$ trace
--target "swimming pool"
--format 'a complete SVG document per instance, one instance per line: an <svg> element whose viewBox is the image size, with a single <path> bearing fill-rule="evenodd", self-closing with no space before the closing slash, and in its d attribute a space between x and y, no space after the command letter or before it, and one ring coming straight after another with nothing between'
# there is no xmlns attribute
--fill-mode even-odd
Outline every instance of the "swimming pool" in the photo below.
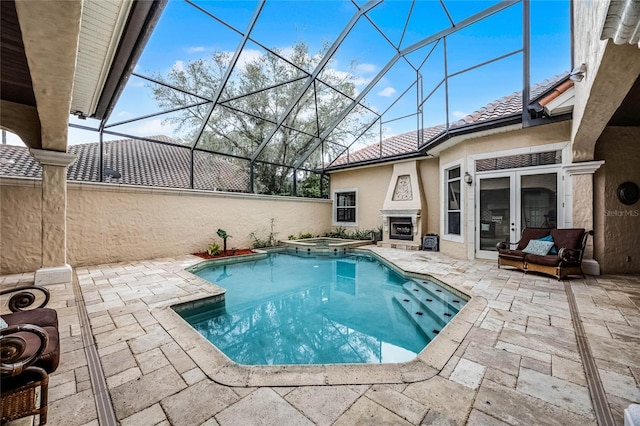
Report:
<svg viewBox="0 0 640 426"><path fill-rule="evenodd" d="M240 364L253 365L376 363L397 363L413 359L459 310L467 301L430 281L405 277L371 256L358 253L322 256L306 253L278 252L269 254L263 259L197 268L192 272L227 289L224 302L179 311L179 315L232 360Z"/></svg>

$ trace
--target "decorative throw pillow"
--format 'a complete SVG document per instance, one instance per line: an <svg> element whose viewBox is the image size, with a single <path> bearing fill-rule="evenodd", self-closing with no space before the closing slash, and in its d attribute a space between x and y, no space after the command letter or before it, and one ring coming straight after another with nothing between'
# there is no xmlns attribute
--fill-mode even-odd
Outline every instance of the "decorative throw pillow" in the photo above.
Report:
<svg viewBox="0 0 640 426"><path fill-rule="evenodd" d="M0 329L3 329L8 327L8 325L5 320L0 317Z"/></svg>
<svg viewBox="0 0 640 426"><path fill-rule="evenodd" d="M523 251L525 253L539 255L543 256L548 254L554 243L553 242L538 240L531 240L528 244Z"/></svg>
<svg viewBox="0 0 640 426"><path fill-rule="evenodd" d="M555 248L555 244L553 239L554 238L550 235L547 236L539 239L539 240L544 241L549 241L553 243L554 243L554 244L549 252L549 254L557 254L557 249Z"/></svg>

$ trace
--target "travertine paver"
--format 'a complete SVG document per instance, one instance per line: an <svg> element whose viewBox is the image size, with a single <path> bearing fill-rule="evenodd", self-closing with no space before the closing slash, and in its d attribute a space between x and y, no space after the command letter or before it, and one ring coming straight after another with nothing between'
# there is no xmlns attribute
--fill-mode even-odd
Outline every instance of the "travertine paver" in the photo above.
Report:
<svg viewBox="0 0 640 426"><path fill-rule="evenodd" d="M274 425L311 425L314 423L294 408L274 391L268 388L260 388L251 393L247 396L221 412L215 418L221 426L244 424L261 425L269 426Z"/></svg>
<svg viewBox="0 0 640 426"><path fill-rule="evenodd" d="M412 252L371 247L375 251L408 271L430 273L436 278L487 302L480 305L469 304L459 315L462 320L440 334L437 349L420 355L422 361L392 366L372 376L364 366L345 366L325 371L321 366L310 373L294 368L265 370L258 367L242 370L233 366L215 367L226 361L202 346L202 338L189 335L193 332L185 322L177 322L167 306L216 294L222 291L183 270L200 260L191 256L79 268L75 269L116 415L122 425L344 424L453 424L490 425L521 424L596 425L563 283L544 276L497 268L495 262L451 259L435 252ZM640 403L640 276L605 276L584 278L572 277L570 281L585 331L616 423L623 424L622 411L631 403ZM50 305L59 311L62 352L60 368L51 377L48 425L98 425L97 417L72 285L49 286L53 296ZM33 273L0 277L1 288L33 282ZM296 386L296 380L305 379L314 386ZM235 386L224 385L210 380L214 377Z"/></svg>
<svg viewBox="0 0 640 426"><path fill-rule="evenodd" d="M481 386L474 403L474 408L480 411L509 424L532 425L556 425L560 426L573 425L597 425L595 417L584 416L565 410L541 400L500 385L491 381L486 381Z"/></svg>
<svg viewBox="0 0 640 426"><path fill-rule="evenodd" d="M485 366L467 359L461 359L457 364L449 379L472 389L477 389L482 381L486 368Z"/></svg>
<svg viewBox="0 0 640 426"><path fill-rule="evenodd" d="M203 380L191 386L190 386L176 394L163 399L161 404L166 413L171 424L178 426L189 426L202 423L216 414L239 400L239 396L229 388L216 384L208 380Z"/></svg>
<svg viewBox="0 0 640 426"><path fill-rule="evenodd" d="M389 386L379 385L374 385L365 395L370 399L386 408L406 420L413 424L419 424L429 410L427 406L405 395L401 391L396 390Z"/></svg>
<svg viewBox="0 0 640 426"><path fill-rule="evenodd" d="M587 388L526 368L522 368L519 373L516 390L524 394L532 396L572 412L589 417L594 415L591 405Z"/></svg>
<svg viewBox="0 0 640 426"><path fill-rule="evenodd" d="M409 425L412 424L397 415L366 397L357 400L353 406L333 424L337 426L348 426L360 424L365 425L372 425L376 424L387 425Z"/></svg>
<svg viewBox="0 0 640 426"><path fill-rule="evenodd" d="M471 409L476 392L468 387L446 379L438 376L426 381L410 384L403 393L409 397L418 401L427 407L429 411L424 423L429 424L439 422L450 421L456 424L464 424Z"/></svg>
<svg viewBox="0 0 640 426"><path fill-rule="evenodd" d="M312 386L296 388L285 395L285 399L294 407L316 424L321 425L330 425L354 403L361 395L347 386Z"/></svg>
<svg viewBox="0 0 640 426"><path fill-rule="evenodd" d="M156 370L135 380L127 382L117 387L111 389L111 395L116 415L120 418L125 418L160 401L164 398L172 395L182 390L187 387L182 378L172 367L164 369Z"/></svg>

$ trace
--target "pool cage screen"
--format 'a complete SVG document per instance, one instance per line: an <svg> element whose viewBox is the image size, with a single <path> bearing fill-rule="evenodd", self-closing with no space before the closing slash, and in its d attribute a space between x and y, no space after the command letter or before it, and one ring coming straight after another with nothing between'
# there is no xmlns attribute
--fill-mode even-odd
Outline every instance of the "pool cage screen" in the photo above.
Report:
<svg viewBox="0 0 640 426"><path fill-rule="evenodd" d="M532 28L539 14L528 1L357 1L245 1L223 2L187 0L163 3L164 10L120 87L117 99L96 128L75 120L69 126L99 133L98 181L123 182L145 185L324 198L329 198L329 176L326 171L337 165L356 164L359 150L373 146L379 158L393 158L396 148L386 141L400 133L413 155L423 154L433 136L447 133L463 111L470 112L505 94L522 92L522 121L527 125L531 78L541 79L568 67L569 51L556 67L531 72L532 55L550 60L545 49L531 47ZM141 150L123 149L113 138L126 138L138 144L153 144L143 158L135 158ZM173 40L177 32L189 34L189 45L178 46Z"/></svg>

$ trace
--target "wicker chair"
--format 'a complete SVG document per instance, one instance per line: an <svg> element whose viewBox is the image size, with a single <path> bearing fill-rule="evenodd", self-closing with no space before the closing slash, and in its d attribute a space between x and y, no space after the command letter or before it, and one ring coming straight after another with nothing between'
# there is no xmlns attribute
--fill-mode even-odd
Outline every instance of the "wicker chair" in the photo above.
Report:
<svg viewBox="0 0 640 426"><path fill-rule="evenodd" d="M2 423L24 417L38 415L39 424L45 424L47 420L48 386L49 375L58 368L60 352L57 314L55 310L44 307L49 299L49 292L45 288L34 286L26 286L0 292L0 295L15 293L9 300L8 306L12 313L0 315L8 326L0 330L0 373L2 381L0 400ZM44 300L38 307L30 308L36 300L36 292L41 292L44 296Z"/></svg>

